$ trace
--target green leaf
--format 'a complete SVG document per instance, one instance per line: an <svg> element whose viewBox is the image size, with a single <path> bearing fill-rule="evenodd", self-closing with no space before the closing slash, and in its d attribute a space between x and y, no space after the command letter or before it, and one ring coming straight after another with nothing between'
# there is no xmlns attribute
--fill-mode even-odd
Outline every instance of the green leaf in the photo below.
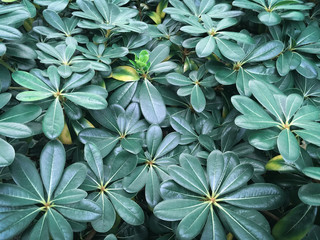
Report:
<svg viewBox="0 0 320 240"><path fill-rule="evenodd" d="M42 122L42 128L44 135L50 139L54 139L58 137L61 133L63 129L64 125L64 118L63 111L58 98L56 98L50 105Z"/></svg>
<svg viewBox="0 0 320 240"><path fill-rule="evenodd" d="M151 125L148 130L146 134L146 142L148 149L148 150L152 157L153 156L154 156L162 140L162 132L161 128L157 125Z"/></svg>
<svg viewBox="0 0 320 240"><path fill-rule="evenodd" d="M102 158L101 154L99 150L95 144L89 142L85 144L84 153L84 157L88 164L91 169L92 169L93 173L97 176L101 183L103 183L104 175L104 170Z"/></svg>
<svg viewBox="0 0 320 240"><path fill-rule="evenodd" d="M48 223L50 235L53 236L54 239L59 239L64 240L73 239L73 233L72 229L70 225L64 217L54 209L50 208L47 213L48 215Z"/></svg>
<svg viewBox="0 0 320 240"><path fill-rule="evenodd" d="M181 167L185 170L190 174L191 174L194 179L195 179L197 184L202 185L201 188L205 190L205 192L209 192L208 188L208 184L206 176L204 171L198 159L195 157L189 154L182 153L179 158L179 160Z"/></svg>
<svg viewBox="0 0 320 240"><path fill-rule="evenodd" d="M47 23L48 23L53 27L58 30L64 33L68 33L68 29L65 24L60 17L55 11L48 9L47 9L43 11L43 16Z"/></svg>
<svg viewBox="0 0 320 240"><path fill-rule="evenodd" d="M283 204L284 200L284 194L283 190L279 187L273 184L265 183L255 183L257 184L252 184L235 191L231 193L225 195L219 199L218 197L217 201L223 201L235 206L243 208L262 210L270 210L275 209L279 207Z"/></svg>
<svg viewBox="0 0 320 240"><path fill-rule="evenodd" d="M273 40L263 44L254 50L246 61L249 62L260 62L265 61L271 59L275 57L281 53L284 47L284 44L281 42L277 40Z"/></svg>
<svg viewBox="0 0 320 240"><path fill-rule="evenodd" d="M111 77L117 80L128 82L129 81L138 81L140 78L138 74L134 68L127 66L120 66L113 69Z"/></svg>
<svg viewBox="0 0 320 240"><path fill-rule="evenodd" d="M227 40L217 38L216 41L217 41L217 45L222 55L231 60L235 62L241 61L245 56L245 53L243 49L235 43L232 42Z"/></svg>
<svg viewBox="0 0 320 240"><path fill-rule="evenodd" d="M0 135L6 136L12 138L26 138L32 136L33 134L32 130L27 126L23 124L19 123L9 122L0 122Z"/></svg>
<svg viewBox="0 0 320 240"><path fill-rule="evenodd" d="M129 224L136 226L137 225L141 225L144 221L144 213L138 204L131 200L117 193L110 191L107 192L107 193L116 211L123 220Z"/></svg>
<svg viewBox="0 0 320 240"><path fill-rule="evenodd" d="M69 190L75 189L79 187L82 184L86 177L87 173L87 167L83 164L78 162L69 166L65 169L63 174L55 191L55 196Z"/></svg>
<svg viewBox="0 0 320 240"><path fill-rule="evenodd" d="M95 72L92 70L89 71L83 74L75 73L73 73L71 77L65 82L62 88L61 92L67 90L76 88L81 86L89 82L94 76Z"/></svg>
<svg viewBox="0 0 320 240"><path fill-rule="evenodd" d="M197 83L192 89L191 96L191 104L195 111L198 112L202 112L205 108L206 104L206 100L202 90L201 89Z"/></svg>
<svg viewBox="0 0 320 240"><path fill-rule="evenodd" d="M0 96L0 109L2 109L10 100L12 96L12 94L10 93L1 93ZM0 85L1 87L1 83L0 81ZM1 71L1 67L0 69Z"/></svg>
<svg viewBox="0 0 320 240"><path fill-rule="evenodd" d="M137 156L126 151L121 151L114 157L107 162L107 165L111 166L108 172L105 177L106 178L108 179L108 182L112 182L122 178L126 176L131 173L133 169L135 169L137 162Z"/></svg>
<svg viewBox="0 0 320 240"><path fill-rule="evenodd" d="M33 205L39 203L39 199L36 195L29 191L19 186L7 183L1 183L0 186L0 205L3 206L24 206Z"/></svg>
<svg viewBox="0 0 320 240"><path fill-rule="evenodd" d="M293 56L293 53L291 51L287 51L283 53L278 57L278 58L276 62L276 66L279 74L280 76L284 76L288 74L290 70L290 66L291 60Z"/></svg>
<svg viewBox="0 0 320 240"><path fill-rule="evenodd" d="M209 183L212 191L215 193L217 192L222 183L222 182L226 175L228 175L234 167L239 164L239 160L237 156L233 153L231 152L227 152L223 154L220 150L215 150L210 153L210 154L207 159L207 175L209 179Z"/></svg>
<svg viewBox="0 0 320 240"><path fill-rule="evenodd" d="M96 204L100 207L102 211L101 213L101 217L96 220L92 221L91 223L94 229L99 232L106 232L110 230L114 224L116 219L116 214L112 204L106 196L105 194L100 194L98 200L97 198Z"/></svg>
<svg viewBox="0 0 320 240"><path fill-rule="evenodd" d="M13 147L8 143L4 140L0 138L0 149L2 149L2 151L0 153L0 167L4 167L8 166L14 161L15 155L15 151Z"/></svg>
<svg viewBox="0 0 320 240"><path fill-rule="evenodd" d="M241 164L232 169L232 170L229 174L225 179L220 187L218 193L216 194L226 194L238 189L246 184L252 178L254 171L253 167L249 164Z"/></svg>
<svg viewBox="0 0 320 240"><path fill-rule="evenodd" d="M177 166L170 166L168 170L170 175L175 182L187 189L200 195L204 195L204 196L208 194L208 190L198 179L198 177L181 167Z"/></svg>
<svg viewBox="0 0 320 240"><path fill-rule="evenodd" d="M97 219L101 216L101 210L99 206L94 202L90 200L84 199L76 203L68 205L59 205L55 206L56 211L57 210L63 215L67 218L78 222L88 222L93 221Z"/></svg>
<svg viewBox="0 0 320 240"><path fill-rule="evenodd" d="M45 239L49 239L49 233L48 222L47 218L48 214L44 214L37 222L34 226L30 234L30 239L40 240Z"/></svg>
<svg viewBox="0 0 320 240"><path fill-rule="evenodd" d="M72 93L67 93L63 94L65 97L76 104L88 109L99 110L105 109L107 107L107 103L105 99L102 96L87 92L74 92Z"/></svg>
<svg viewBox="0 0 320 240"><path fill-rule="evenodd" d="M280 133L277 140L277 145L280 153L285 160L285 161L292 162L296 161L300 155L300 148L299 144L296 139L292 132L288 129L283 129Z"/></svg>
<svg viewBox="0 0 320 240"><path fill-rule="evenodd" d="M219 216L224 219L230 228L230 229L233 235L234 234L237 239L256 240L258 239L271 240L273 239L270 233L269 233L263 228L254 222L231 210L226 206L218 205L219 212Z"/></svg>
<svg viewBox="0 0 320 240"><path fill-rule="evenodd" d="M59 183L61 177L63 173L64 168L66 159L66 155L65 150L61 142L57 140L52 140L46 144L41 153L40 158L40 172L43 184L47 192L49 199Z"/></svg>
<svg viewBox="0 0 320 240"><path fill-rule="evenodd" d="M0 25L0 38L11 41L15 41L21 39L23 35L22 34L19 30L15 28L10 26Z"/></svg>
<svg viewBox="0 0 320 240"><path fill-rule="evenodd" d="M314 221L317 214L317 208L312 206L303 204L299 204L299 205L295 207L291 210L282 218L275 225L272 230L272 234L276 240L295 240L302 239L309 231L312 227Z"/></svg>
<svg viewBox="0 0 320 240"><path fill-rule="evenodd" d="M49 92L53 93L53 89L52 89L42 81L38 78L31 74L23 71L17 71L12 74L12 76L13 80L23 87L38 91L43 92Z"/></svg>
<svg viewBox="0 0 320 240"><path fill-rule="evenodd" d="M166 107L162 98L162 97L157 89L151 84L149 80L145 79L141 87L139 96L139 100L142 113L145 118L149 123L154 124L159 124L165 119L166 115Z"/></svg>
<svg viewBox="0 0 320 240"><path fill-rule="evenodd" d="M268 151L266 150L271 150L276 146L279 133L277 130L269 129L263 129L265 130L253 131L248 134L248 139L250 144L256 148L258 149Z"/></svg>
<svg viewBox="0 0 320 240"><path fill-rule="evenodd" d="M153 167L150 167L149 173L148 173L146 181L145 193L145 197L148 204L151 208L155 207L157 203L161 200L160 193L159 188L160 190L160 181L158 176Z"/></svg>
<svg viewBox="0 0 320 240"><path fill-rule="evenodd" d="M299 189L298 195L301 201L306 204L313 206L320 206L320 184L318 183L310 183L303 186Z"/></svg>
<svg viewBox="0 0 320 240"><path fill-rule="evenodd" d="M15 236L22 232L25 228L27 228L34 219L39 213L40 212L40 208L36 207L30 207L26 209L17 209L7 214L2 213L4 218L5 216L5 221L1 221L0 232L0 238L3 239L11 239Z"/></svg>
<svg viewBox="0 0 320 240"><path fill-rule="evenodd" d="M303 169L302 172L307 176L314 179L319 180L320 180L320 167L307 167Z"/></svg>
<svg viewBox="0 0 320 240"><path fill-rule="evenodd" d="M135 193L139 191L145 186L148 176L148 170L147 165L143 165L138 167L128 176L123 179L123 186L126 191L131 193Z"/></svg>
<svg viewBox="0 0 320 240"><path fill-rule="evenodd" d="M138 154L142 149L140 141L137 141L137 138L130 136L127 137L122 139L121 140L121 146L127 151L133 154Z"/></svg>
<svg viewBox="0 0 320 240"><path fill-rule="evenodd" d="M176 86L187 86L192 84L193 82L187 77L181 74L177 73L170 73L166 75L166 78L169 83Z"/></svg>
<svg viewBox="0 0 320 240"><path fill-rule="evenodd" d="M167 200L163 201L156 205L153 211L156 217L166 221L177 221L182 219L189 214L189 213L198 208L202 205L206 205L205 203L198 200L184 199L169 199L171 200Z"/></svg>
<svg viewBox="0 0 320 240"><path fill-rule="evenodd" d="M258 16L259 20L264 24L270 27L271 26L277 25L277 24L281 23L281 18L275 11L271 12L263 11L265 12L261 12Z"/></svg>
<svg viewBox="0 0 320 240"><path fill-rule="evenodd" d="M54 199L55 206L57 206L61 204L65 205L66 204L70 204L77 203L83 199L87 196L87 192L83 190L79 189L72 189L64 191L63 192L59 194L55 194Z"/></svg>
<svg viewBox="0 0 320 240"><path fill-rule="evenodd" d="M177 228L177 236L182 239L193 239L200 233L204 226L206 222L209 212L209 204L202 204L202 205L195 209L182 219Z"/></svg>
<svg viewBox="0 0 320 240"><path fill-rule="evenodd" d="M289 121L294 114L298 111L303 103L303 98L301 95L295 94L290 94L289 96L288 94L285 105L285 109L284 113L287 121Z"/></svg>
<svg viewBox="0 0 320 240"><path fill-rule="evenodd" d="M201 39L197 44L195 49L196 51L197 56L200 57L200 58L209 56L214 50L216 46L216 42L212 35L206 37Z"/></svg>
<svg viewBox="0 0 320 240"><path fill-rule="evenodd" d="M259 118L255 115L251 114L253 115L244 115L238 116L235 120L235 124L240 127L247 129L257 130L258 129L263 129L273 127L280 125L270 117L268 118Z"/></svg>
<svg viewBox="0 0 320 240"><path fill-rule="evenodd" d="M282 121L282 112L276 101L274 97L274 95L269 88L268 84L264 82L256 80L250 80L249 85L250 89L257 100L272 114L276 117L278 121Z"/></svg>
<svg viewBox="0 0 320 240"><path fill-rule="evenodd" d="M42 181L38 172L34 164L30 159L25 156L21 154L17 154L15 160L11 166L10 165L10 169L12 176L12 177L16 183L20 186L36 195L38 199L42 200L44 199L44 195Z"/></svg>
<svg viewBox="0 0 320 240"><path fill-rule="evenodd" d="M310 105L309 105L301 107L298 111L297 111L292 120L291 123L293 125L301 123L303 123L311 121L315 121L319 118L320 114L320 112L318 108L314 106Z"/></svg>
<svg viewBox="0 0 320 240"><path fill-rule="evenodd" d="M0 122L9 122L22 123L26 123L31 121L38 117L41 114L42 110L39 106L35 105L30 105L20 104L11 108L0 116Z"/></svg>
<svg viewBox="0 0 320 240"><path fill-rule="evenodd" d="M168 46L161 44L158 45L158 46L153 49L149 55L150 69L151 69L156 65L163 61L168 57L170 52L170 48Z"/></svg>
<svg viewBox="0 0 320 240"><path fill-rule="evenodd" d="M197 137L196 133L195 132L192 128L190 124L183 118L176 115L177 116L172 116L170 119L170 123L173 129L183 135L185 135Z"/></svg>
<svg viewBox="0 0 320 240"><path fill-rule="evenodd" d="M210 206L210 212L207 219L206 224L204 228L201 236L201 240L211 239L214 240L226 240L226 234L222 225L218 217L214 211L212 206Z"/></svg>
<svg viewBox="0 0 320 240"><path fill-rule="evenodd" d="M37 91L25 91L20 93L16 95L17 100L22 101L28 102L41 100L46 99L52 96L54 95L52 94L54 93L46 91L48 92L41 91L43 92Z"/></svg>
<svg viewBox="0 0 320 240"><path fill-rule="evenodd" d="M179 134L175 132L171 132L173 133L169 133L161 142L158 146L154 156L155 159L157 159L165 155L177 147L180 141L180 134Z"/></svg>
<svg viewBox="0 0 320 240"><path fill-rule="evenodd" d="M244 96L236 95L237 96L232 96L231 101L234 107L240 112L245 115L252 115L257 117L258 118L264 118L264 119L272 121L272 119L260 105L248 97Z"/></svg>

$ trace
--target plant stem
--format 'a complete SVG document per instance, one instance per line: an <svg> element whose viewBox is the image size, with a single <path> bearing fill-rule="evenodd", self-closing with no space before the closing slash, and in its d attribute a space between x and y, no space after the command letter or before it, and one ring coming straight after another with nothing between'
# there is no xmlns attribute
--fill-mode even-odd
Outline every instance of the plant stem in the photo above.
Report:
<svg viewBox="0 0 320 240"><path fill-rule="evenodd" d="M15 72L15 68L14 70L9 64L4 61L5 60L0 59L0 64L1 64L5 67L12 72Z"/></svg>
<svg viewBox="0 0 320 240"><path fill-rule="evenodd" d="M89 240L93 239L94 235L95 237L96 232L93 228L90 233L86 236L85 240Z"/></svg>
<svg viewBox="0 0 320 240"><path fill-rule="evenodd" d="M280 219L280 218L268 211L262 211L262 213L263 213L276 221L279 221Z"/></svg>

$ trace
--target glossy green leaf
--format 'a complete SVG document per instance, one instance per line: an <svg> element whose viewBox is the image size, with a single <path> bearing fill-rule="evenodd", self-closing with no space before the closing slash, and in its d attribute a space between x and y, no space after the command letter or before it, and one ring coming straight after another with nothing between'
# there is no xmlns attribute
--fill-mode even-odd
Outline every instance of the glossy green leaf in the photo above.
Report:
<svg viewBox="0 0 320 240"><path fill-rule="evenodd" d="M76 104L88 109L98 110L103 109L104 109L107 107L107 103L105 99L101 96L92 93L86 92L75 92L73 93L68 93L64 94L65 97Z"/></svg>
<svg viewBox="0 0 320 240"><path fill-rule="evenodd" d="M8 214L9 215L4 214L5 219L6 220L1 222L0 231L0 238L3 239L8 239L12 238L20 233L33 221L35 217L39 214L40 210L38 207L30 207L26 209L20 209L12 212Z"/></svg>
<svg viewBox="0 0 320 240"><path fill-rule="evenodd" d="M7 184L4 183L0 184L0 205L5 206L26 206L36 204L39 202L39 198L36 195L22 187L13 184L5 183Z"/></svg>
<svg viewBox="0 0 320 240"><path fill-rule="evenodd" d="M145 193L146 200L150 207L154 207L161 199L160 194L159 188L160 190L160 181L158 176L156 172L153 167L150 167L150 169L146 180Z"/></svg>
<svg viewBox="0 0 320 240"><path fill-rule="evenodd" d="M17 154L13 163L10 168L12 176L15 182L20 186L36 195L38 199L42 200L44 199L44 195L42 181L38 172L36 168L31 160L25 156L21 154Z"/></svg>
<svg viewBox="0 0 320 240"><path fill-rule="evenodd" d="M61 239L65 240L74 238L73 237L73 234L72 229L70 225L64 217L54 209L49 209L47 215L48 213L48 223L50 235L53 236L53 239Z"/></svg>
<svg viewBox="0 0 320 240"><path fill-rule="evenodd" d="M149 80L145 79L141 87L139 97L140 105L142 113L145 118L149 123L154 124L158 124L162 122L166 116L166 107L164 103L163 99L158 90L151 84Z"/></svg>
<svg viewBox="0 0 320 240"><path fill-rule="evenodd" d="M241 215L231 210L230 210L225 206L218 205L219 212L219 216L223 217L227 223L230 228L231 232L239 239L247 239L254 240L259 239L272 240L273 238L270 233L268 233L265 229L258 225L254 222L247 219Z"/></svg>
<svg viewBox="0 0 320 240"><path fill-rule="evenodd" d="M301 201L306 204L313 206L320 206L320 184L318 183L309 183L309 184L302 186L299 190L298 194Z"/></svg>
<svg viewBox="0 0 320 240"><path fill-rule="evenodd" d="M48 109L44 118L42 124L43 133L50 139L54 139L58 137L61 133L63 129L64 125L64 118L63 111L58 98L56 100L52 102Z"/></svg>
<svg viewBox="0 0 320 240"><path fill-rule="evenodd" d="M208 214L210 209L208 204L202 204L202 205L195 209L182 219L177 228L177 234L180 238L185 239L193 239L200 233L206 222Z"/></svg>
<svg viewBox="0 0 320 240"><path fill-rule="evenodd" d="M222 55L231 60L235 62L237 62L241 60L245 57L245 53L243 49L235 43L232 42L227 40L217 38L216 41L217 41L217 45Z"/></svg>
<svg viewBox="0 0 320 240"><path fill-rule="evenodd" d="M15 155L15 151L13 147L8 143L5 140L1 139L0 140L0 148L3 150L0 154L0 167L4 167L8 166L14 161Z"/></svg>
<svg viewBox="0 0 320 240"><path fill-rule="evenodd" d="M20 123L8 122L0 122L0 134L11 138L25 138L29 137L33 135L32 129L25 125Z"/></svg>
<svg viewBox="0 0 320 240"><path fill-rule="evenodd" d="M283 43L277 40L273 40L263 44L259 47L255 49L249 57L247 61L250 62L258 62L265 61L271 59L275 57L283 51L284 45Z"/></svg>
<svg viewBox="0 0 320 240"><path fill-rule="evenodd" d="M43 184L50 200L51 196L59 183L61 176L62 176L66 159L66 155L65 150L61 142L57 140L52 140L46 144L41 153L40 160L40 172Z"/></svg>
<svg viewBox="0 0 320 240"><path fill-rule="evenodd" d="M320 167L307 167L303 169L302 172L307 176L314 179L319 180L320 180Z"/></svg>
<svg viewBox="0 0 320 240"><path fill-rule="evenodd" d="M201 89L197 83L192 89L191 96L191 104L195 111L200 112L202 112L204 109L206 105L206 100L202 90Z"/></svg>
<svg viewBox="0 0 320 240"><path fill-rule="evenodd" d="M284 217L279 220L272 230L272 234L276 240L280 239L287 240L295 240L302 239L309 231L313 225L317 212L317 208L315 207L303 204L299 204L299 205L295 207L287 213Z"/></svg>
<svg viewBox="0 0 320 240"><path fill-rule="evenodd" d="M187 215L194 210L198 208L202 205L207 205L202 202L198 200L184 199L172 199L170 200L166 200L161 202L155 207L153 213L154 211L155 216L163 220L170 221L175 221L183 219Z"/></svg>
<svg viewBox="0 0 320 240"><path fill-rule="evenodd" d="M279 187L275 185L267 183L255 183L257 184L252 184L242 188L234 192L228 194L222 197L223 201L228 203L232 205L244 208L256 209L263 210L261 209L268 210L275 209L279 207L283 204L284 198L284 194L283 190Z"/></svg>
<svg viewBox="0 0 320 240"><path fill-rule="evenodd" d="M225 179L219 189L219 190L217 194L226 194L238 189L243 186L252 178L254 170L252 166L249 164L240 164L233 169Z"/></svg>
<svg viewBox="0 0 320 240"><path fill-rule="evenodd" d="M51 88L38 78L31 74L26 72L21 71L17 71L12 74L12 77L16 83L17 82L20 85L26 88L42 92L51 92L52 94L53 90Z"/></svg>
<svg viewBox="0 0 320 240"><path fill-rule="evenodd" d="M141 225L144 221L144 214L142 210L139 205L130 199L127 198L119 194L114 192L108 191L107 193L116 211L123 220L128 223L132 225Z"/></svg>
<svg viewBox="0 0 320 240"><path fill-rule="evenodd" d="M102 211L101 213L101 217L96 220L95 220L92 222L91 223L94 229L99 232L106 232L110 230L114 224L116 217L115 211L111 203L105 194L100 194L98 200L97 198L96 204L100 207Z"/></svg>
<svg viewBox="0 0 320 240"><path fill-rule="evenodd" d="M101 154L99 150L95 144L89 142L85 144L84 153L85 160L86 160L89 166L100 181L101 182L103 182L104 174L103 162L102 159Z"/></svg>
<svg viewBox="0 0 320 240"><path fill-rule="evenodd" d="M292 132L288 129L285 129L280 132L280 133L277 140L277 145L281 155L282 155L285 160L289 162L293 162L297 160L300 155L300 147L295 137Z"/></svg>
<svg viewBox="0 0 320 240"><path fill-rule="evenodd" d="M28 105L20 104L11 108L3 114L1 114L0 118L0 122L9 122L22 123L26 123L31 121L38 117L41 113L42 111L40 107L36 105Z"/></svg>
<svg viewBox="0 0 320 240"><path fill-rule="evenodd" d="M216 42L212 35L203 38L197 43L196 48L196 52L198 57L206 57L210 55L214 50L216 46Z"/></svg>

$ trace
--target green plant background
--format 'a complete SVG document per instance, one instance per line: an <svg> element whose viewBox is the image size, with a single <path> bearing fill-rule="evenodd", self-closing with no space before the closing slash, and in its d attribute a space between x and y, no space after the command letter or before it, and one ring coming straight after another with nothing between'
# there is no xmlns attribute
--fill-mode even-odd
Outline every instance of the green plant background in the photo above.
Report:
<svg viewBox="0 0 320 240"><path fill-rule="evenodd" d="M2 0L0 6L0 239L64 240L79 239L87 240L144 239L170 240L174 239L229 240L317 240L320 235L320 218L316 208L320 205L320 7L319 1L281 0L136 0Z"/></svg>

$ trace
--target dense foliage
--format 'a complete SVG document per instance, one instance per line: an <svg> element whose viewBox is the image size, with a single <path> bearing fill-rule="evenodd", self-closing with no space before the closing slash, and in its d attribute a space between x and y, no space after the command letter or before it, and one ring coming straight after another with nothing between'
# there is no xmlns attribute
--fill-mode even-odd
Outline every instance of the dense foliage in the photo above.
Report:
<svg viewBox="0 0 320 240"><path fill-rule="evenodd" d="M287 240L314 240L320 237L320 216L317 210L320 203L320 6L317 1L283 0L136 0L1 0L0 8L0 239L64 240L79 239L89 240L142 239L260 240L264 239Z"/></svg>

